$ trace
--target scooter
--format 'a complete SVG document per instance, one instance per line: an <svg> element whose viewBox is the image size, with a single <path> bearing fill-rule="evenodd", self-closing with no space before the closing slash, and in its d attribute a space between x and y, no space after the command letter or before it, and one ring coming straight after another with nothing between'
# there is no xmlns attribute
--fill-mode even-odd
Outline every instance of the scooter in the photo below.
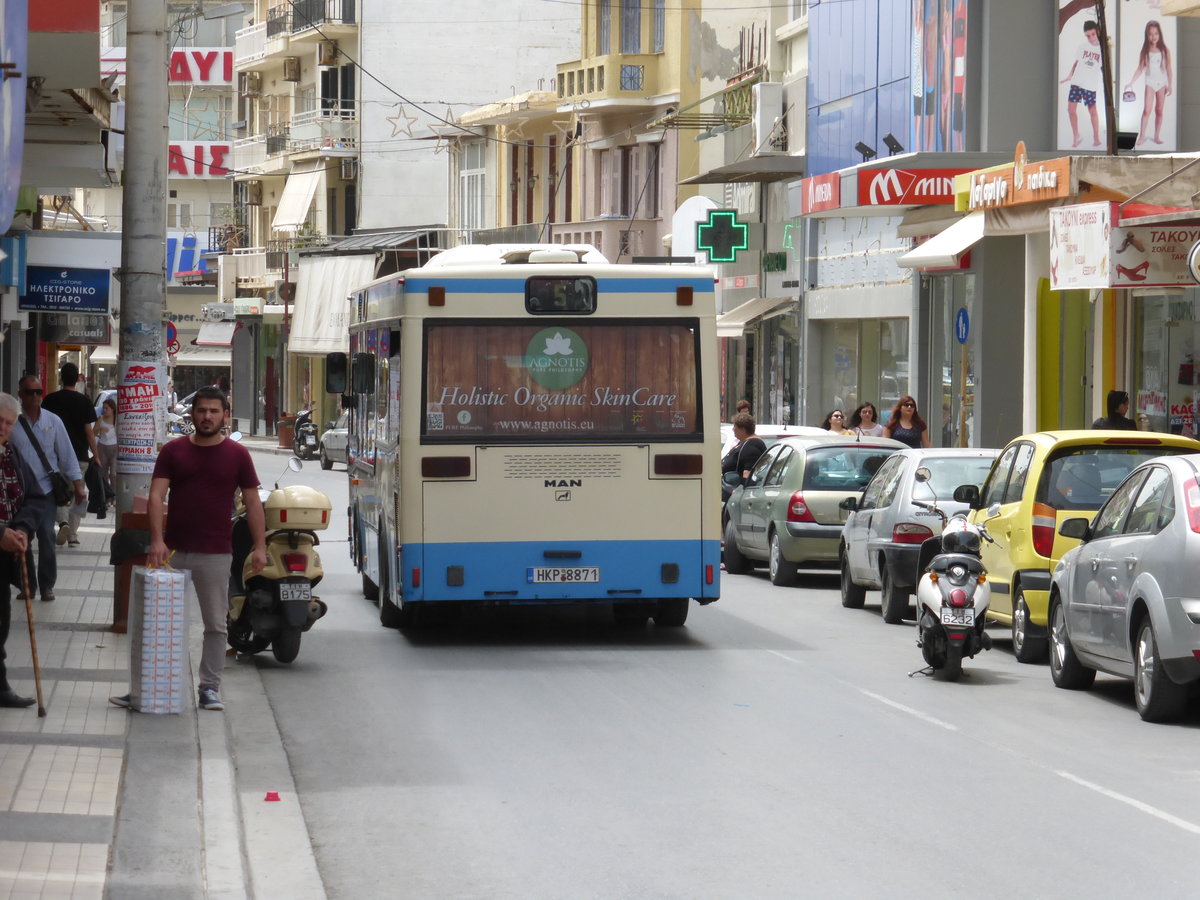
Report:
<svg viewBox="0 0 1200 900"><path fill-rule="evenodd" d="M316 423L312 419L312 409L304 409L299 412L295 420L294 426L293 449L295 454L302 459L315 459L318 453L318 431Z"/></svg>
<svg viewBox="0 0 1200 900"><path fill-rule="evenodd" d="M914 499L912 503L940 515L944 527L941 534L924 541L919 555L916 599L918 614L917 641L928 667L908 674L932 674L937 680L956 681L962 674L963 660L992 647L991 637L984 631L986 614L990 601L990 590L980 552L982 541L994 542L983 525L970 523L964 515L947 516L936 504ZM918 482L929 481L929 470L923 467L915 472Z"/></svg>
<svg viewBox="0 0 1200 900"><path fill-rule="evenodd" d="M190 414L186 414L180 415L168 409L167 416L167 430L168 434L189 435L195 431L195 426Z"/></svg>
<svg viewBox="0 0 1200 900"><path fill-rule="evenodd" d="M280 487L278 482L273 490L258 489L266 517L266 567L256 575L251 569L253 543L244 505L239 499L233 522L233 559L230 583L230 608L227 641L239 653L257 653L270 648L278 663L291 663L299 653L302 634L327 613L327 605L312 593L324 575L316 545L320 543L317 533L329 526L331 502L323 492L307 486ZM288 462L291 471L301 471L302 463L294 457Z"/></svg>

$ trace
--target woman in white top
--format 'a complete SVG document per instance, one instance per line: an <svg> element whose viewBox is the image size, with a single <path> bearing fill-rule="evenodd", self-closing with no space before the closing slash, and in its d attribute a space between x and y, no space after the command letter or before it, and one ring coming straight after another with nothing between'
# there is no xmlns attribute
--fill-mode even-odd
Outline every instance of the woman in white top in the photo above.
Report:
<svg viewBox="0 0 1200 900"><path fill-rule="evenodd" d="M1142 146L1148 139L1157 144L1162 144L1161 133L1166 97L1172 93L1173 87L1171 53L1164 43L1160 23L1152 19L1145 25L1144 42L1139 57L1139 65L1125 88L1126 93L1132 93L1133 84L1144 74L1145 86L1144 103L1139 134L1135 146ZM1152 112L1154 116L1153 138L1149 137L1149 125Z"/></svg>
<svg viewBox="0 0 1200 900"><path fill-rule="evenodd" d="M116 463L118 444L116 429L116 421L117 408L114 399L110 397L103 402L101 417L97 421L94 428L100 465L110 486L115 485Z"/></svg>
<svg viewBox="0 0 1200 900"><path fill-rule="evenodd" d="M857 434L869 436L883 436L883 427L878 421L878 416L876 408L872 403L868 402L859 406L852 415L849 422L849 429Z"/></svg>

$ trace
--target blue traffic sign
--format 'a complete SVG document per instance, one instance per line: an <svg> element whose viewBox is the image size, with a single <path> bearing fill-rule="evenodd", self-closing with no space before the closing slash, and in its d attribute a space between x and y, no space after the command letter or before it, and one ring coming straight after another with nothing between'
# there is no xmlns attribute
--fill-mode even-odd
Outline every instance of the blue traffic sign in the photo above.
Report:
<svg viewBox="0 0 1200 900"><path fill-rule="evenodd" d="M967 341L969 334L969 317L966 308L959 308L955 321L955 335L958 343L963 345Z"/></svg>

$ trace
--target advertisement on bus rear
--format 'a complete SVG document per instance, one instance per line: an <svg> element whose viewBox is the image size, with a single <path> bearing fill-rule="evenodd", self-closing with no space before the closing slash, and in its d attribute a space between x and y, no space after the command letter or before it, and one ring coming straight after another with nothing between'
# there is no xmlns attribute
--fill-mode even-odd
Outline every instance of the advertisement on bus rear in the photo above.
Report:
<svg viewBox="0 0 1200 900"><path fill-rule="evenodd" d="M507 321L426 324L423 440L427 442L541 438L695 440L700 435L696 323L679 321L587 322L515 324Z"/></svg>

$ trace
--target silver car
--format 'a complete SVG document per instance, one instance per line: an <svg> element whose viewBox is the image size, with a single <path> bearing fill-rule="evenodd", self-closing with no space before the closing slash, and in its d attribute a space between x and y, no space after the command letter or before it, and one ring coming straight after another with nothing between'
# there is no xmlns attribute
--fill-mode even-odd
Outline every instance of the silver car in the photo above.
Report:
<svg viewBox="0 0 1200 900"><path fill-rule="evenodd" d="M842 603L849 608L862 608L868 588L882 590L881 611L885 622L898 624L909 610L911 596L917 580L917 561L923 541L940 533L941 520L934 511L915 506L911 500L934 501L948 516L967 511L969 505L952 500L953 491L962 484L981 485L999 452L995 449L908 448L891 456L883 463L859 497L846 498L842 507L850 511L842 533L839 552ZM930 469L930 480L919 484L913 475L920 466Z"/></svg>
<svg viewBox="0 0 1200 900"><path fill-rule="evenodd" d="M335 461L348 465L348 430L349 410L342 412L336 422L330 423L330 427L321 435L319 446L319 458L322 469L329 470Z"/></svg>
<svg viewBox="0 0 1200 900"><path fill-rule="evenodd" d="M1166 721L1184 713L1191 685L1200 679L1200 584L1193 561L1200 557L1200 453L1152 459L1134 469L1103 504L1090 524L1086 518L1066 519L1059 528L1063 536L1079 538L1082 542L1064 555L1053 573L1049 609L1051 675L1057 687L1086 690L1098 671L1133 680L1136 708L1145 721Z"/></svg>

